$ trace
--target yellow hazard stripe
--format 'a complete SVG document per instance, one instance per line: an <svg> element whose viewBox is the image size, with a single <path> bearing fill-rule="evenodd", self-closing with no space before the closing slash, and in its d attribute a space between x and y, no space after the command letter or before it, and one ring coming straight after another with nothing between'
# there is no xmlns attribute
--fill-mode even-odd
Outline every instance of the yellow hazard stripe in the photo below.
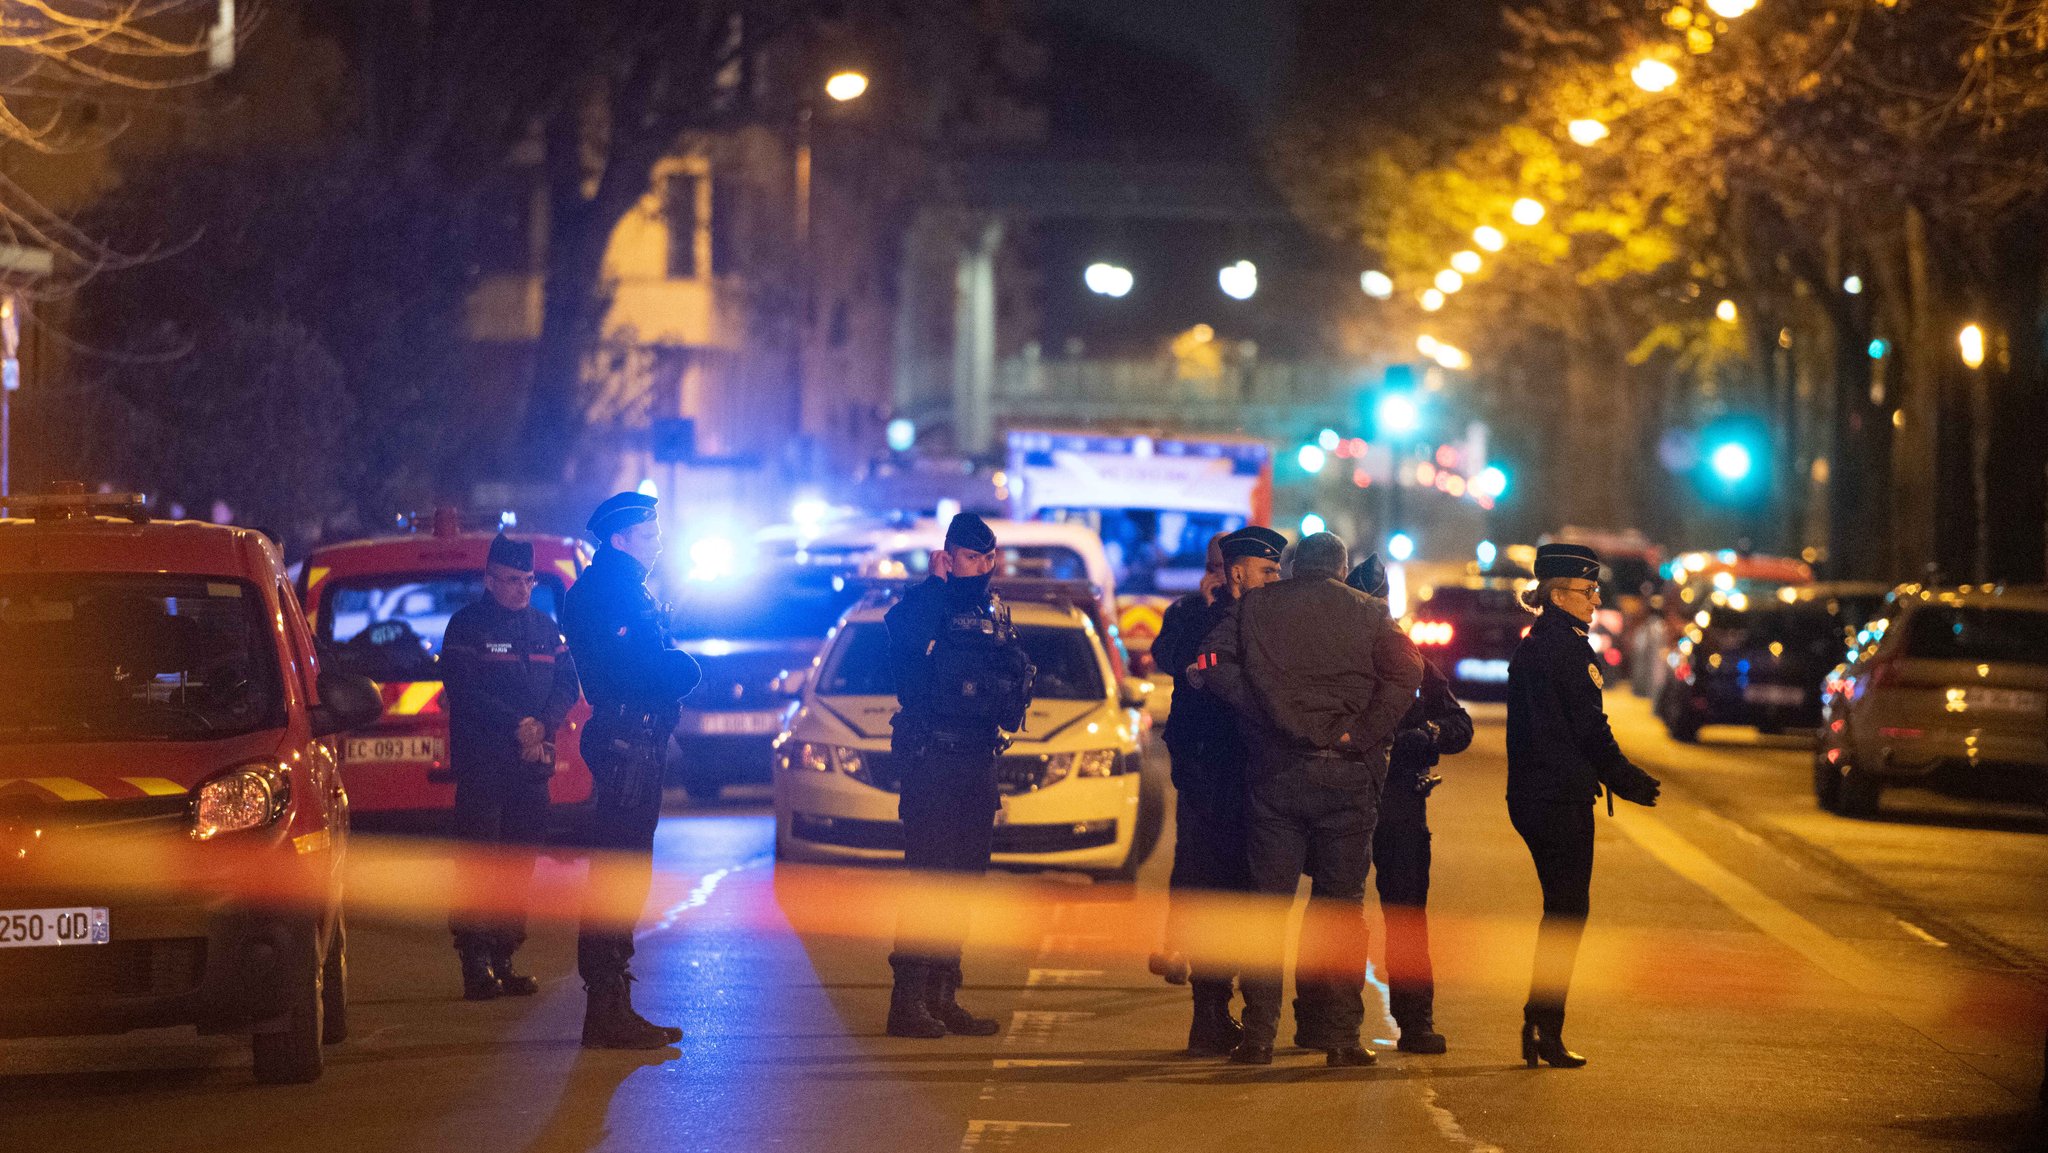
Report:
<svg viewBox="0 0 2048 1153"><path fill-rule="evenodd" d="M554 563L565 579L572 582L576 579L577 573L574 560L569 558L557 558Z"/></svg>
<svg viewBox="0 0 2048 1153"><path fill-rule="evenodd" d="M167 796L184 794L188 791L187 787L163 778L139 777L122 777L121 780L149 796Z"/></svg>
<svg viewBox="0 0 2048 1153"><path fill-rule="evenodd" d="M105 793L76 779L61 777L36 777L22 779L41 788L62 800L75 801L103 800L108 798Z"/></svg>
<svg viewBox="0 0 2048 1153"><path fill-rule="evenodd" d="M331 566L313 566L309 568L307 586L309 591L319 586L331 571Z"/></svg>
<svg viewBox="0 0 2048 1153"><path fill-rule="evenodd" d="M443 686L435 682L415 682L407 685L396 702L389 709L389 715L400 716L417 715L437 698Z"/></svg>

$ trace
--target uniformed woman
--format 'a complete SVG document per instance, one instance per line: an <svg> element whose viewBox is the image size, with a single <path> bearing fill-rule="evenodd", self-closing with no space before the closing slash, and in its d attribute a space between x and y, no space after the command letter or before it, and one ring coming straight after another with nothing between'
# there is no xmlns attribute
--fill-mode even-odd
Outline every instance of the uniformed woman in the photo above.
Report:
<svg viewBox="0 0 2048 1153"><path fill-rule="evenodd" d="M1509 813L1514 827L1530 849L1541 887L1544 906L1522 1032L1522 1056L1532 1068L1541 1059L1556 1067L1581 1067L1587 1059L1567 1049L1562 1040L1566 993L1588 910L1594 846L1594 804L1603 786L1613 796L1648 806L1656 803L1660 783L1627 760L1613 737L1602 704L1604 682L1586 630L1600 602L1598 556L1583 545L1553 544L1539 547L1535 569L1538 585L1523 594L1524 606L1539 614L1510 663L1507 728Z"/></svg>

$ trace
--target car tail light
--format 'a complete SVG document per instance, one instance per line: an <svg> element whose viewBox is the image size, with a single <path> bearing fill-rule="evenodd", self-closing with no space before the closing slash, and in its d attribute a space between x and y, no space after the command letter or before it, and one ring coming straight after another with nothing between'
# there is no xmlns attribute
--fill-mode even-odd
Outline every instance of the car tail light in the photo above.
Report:
<svg viewBox="0 0 2048 1153"><path fill-rule="evenodd" d="M1455 634L1453 625L1446 621L1419 620L1412 623L1409 629L1410 639L1419 646L1441 647L1450 644Z"/></svg>
<svg viewBox="0 0 2048 1153"><path fill-rule="evenodd" d="M1609 666L1618 666L1622 660L1622 654L1620 650L1615 648L1608 648L1602 654L1603 658Z"/></svg>
<svg viewBox="0 0 2048 1153"><path fill-rule="evenodd" d="M1925 730L1920 728L1906 727L1880 727L1879 732L1882 737L1897 739L1917 739L1925 736Z"/></svg>

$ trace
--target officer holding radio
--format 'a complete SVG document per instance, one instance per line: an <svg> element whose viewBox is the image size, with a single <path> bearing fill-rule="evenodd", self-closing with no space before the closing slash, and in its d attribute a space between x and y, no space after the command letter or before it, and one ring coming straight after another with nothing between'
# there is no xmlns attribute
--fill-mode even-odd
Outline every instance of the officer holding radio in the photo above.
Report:
<svg viewBox="0 0 2048 1153"><path fill-rule="evenodd" d="M933 577L909 589L886 614L891 668L901 709L893 721L891 749L900 780L899 807L908 868L967 880L984 874L992 857L994 817L998 809L997 756L1008 743L1005 733L1023 729L1034 670L1010 623L1008 611L989 588L997 560L995 534L980 517L962 512L950 522L941 551L933 556ZM938 1038L950 1033L985 1037L999 1031L997 1021L969 1014L957 1001L967 920L966 884L951 887L936 901L908 900L899 918L897 945L889 960L895 975L886 1030L892 1036Z"/></svg>

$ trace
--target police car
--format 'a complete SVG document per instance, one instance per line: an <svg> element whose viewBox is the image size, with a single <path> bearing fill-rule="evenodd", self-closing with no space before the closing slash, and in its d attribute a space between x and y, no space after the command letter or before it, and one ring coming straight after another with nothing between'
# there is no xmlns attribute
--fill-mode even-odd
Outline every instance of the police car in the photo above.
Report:
<svg viewBox="0 0 2048 1153"><path fill-rule="evenodd" d="M88 495L75 486L49 498L1 498L0 570L0 1037L104 1033L176 1025L251 1034L258 1081L309 1082L323 1071L323 1046L345 1039L347 992L341 895L349 810L335 749L339 733L376 720L381 705L367 680L317 666L310 630L274 545L256 531L188 521L152 522L138 497Z"/></svg>
<svg viewBox="0 0 2048 1153"><path fill-rule="evenodd" d="M1014 583L999 586L1021 641L1037 670L1025 729L998 759L1000 810L995 816L994 863L1008 867L1067 869L1123 879L1134 875L1157 834L1152 799L1145 795L1141 740L1143 695L1137 682L1116 678L1100 632L1089 614L1055 593L1038 600ZM813 861L884 861L901 859L904 838L896 810L899 780L890 750L890 720L899 709L887 656L886 598L877 597L850 611L801 680L798 706L774 744L774 783L778 857Z"/></svg>

